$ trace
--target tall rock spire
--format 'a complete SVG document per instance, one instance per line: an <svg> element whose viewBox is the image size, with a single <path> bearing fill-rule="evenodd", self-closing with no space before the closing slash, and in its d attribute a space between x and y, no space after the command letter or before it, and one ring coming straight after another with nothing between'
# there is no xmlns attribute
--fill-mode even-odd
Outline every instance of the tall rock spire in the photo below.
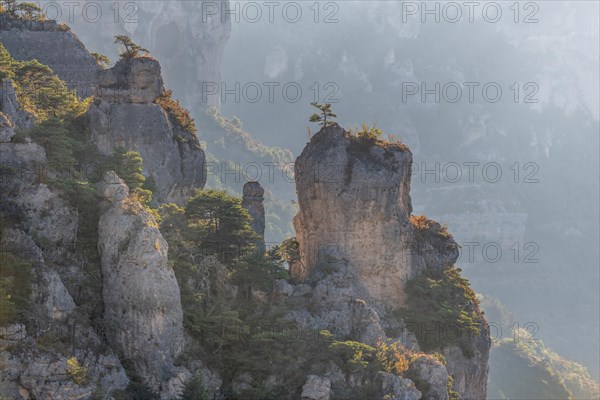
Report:
<svg viewBox="0 0 600 400"><path fill-rule="evenodd" d="M265 213L263 204L264 194L264 189L257 180L246 183L243 187L243 192L242 205L249 213L252 219L251 225L253 229L260 238L257 243L258 247L264 252L265 248L264 234L265 228Z"/></svg>

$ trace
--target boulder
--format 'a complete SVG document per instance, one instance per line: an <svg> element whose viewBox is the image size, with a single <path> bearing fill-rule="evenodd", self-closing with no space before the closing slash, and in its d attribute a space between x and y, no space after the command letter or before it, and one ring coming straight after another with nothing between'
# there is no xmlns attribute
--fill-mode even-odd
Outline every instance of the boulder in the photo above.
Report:
<svg viewBox="0 0 600 400"><path fill-rule="evenodd" d="M301 400L329 400L331 396L331 381L327 378L321 377L314 375L309 375L302 389Z"/></svg>

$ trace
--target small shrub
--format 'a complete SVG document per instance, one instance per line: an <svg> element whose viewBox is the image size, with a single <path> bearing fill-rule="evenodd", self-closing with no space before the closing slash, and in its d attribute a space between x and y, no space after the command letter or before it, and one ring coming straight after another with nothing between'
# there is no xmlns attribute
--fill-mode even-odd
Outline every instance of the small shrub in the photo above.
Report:
<svg viewBox="0 0 600 400"><path fill-rule="evenodd" d="M420 347L427 352L443 348L449 345L459 345L466 357L472 357L474 353L473 344L473 338L480 333L480 317L477 313L478 300L468 281L460 276L461 269L450 267L440 271L427 270L420 275L408 281L406 289L407 295L407 307L399 312L406 322L416 327L416 334ZM452 337L441 333L442 328L458 328L459 334L455 341ZM435 328L439 334L433 337L429 334L429 330Z"/></svg>
<svg viewBox="0 0 600 400"><path fill-rule="evenodd" d="M4 325L24 320L23 316L29 308L30 303L31 287L33 276L31 269L31 265L20 258L7 251L1 251L0 256L1 267L0 270L0 325Z"/></svg>
<svg viewBox="0 0 600 400"><path fill-rule="evenodd" d="M413 227L414 227L418 234L423 234L430 233L434 235L438 236L442 238L448 238L452 235L449 233L446 225L441 225L425 216L410 215L410 221Z"/></svg>
<svg viewBox="0 0 600 400"><path fill-rule="evenodd" d="M379 340L376 347L376 358L382 370L401 376L408 370L409 366L408 350L403 347L402 345L397 342L384 341Z"/></svg>
<svg viewBox="0 0 600 400"><path fill-rule="evenodd" d="M72 357L67 360L68 373L72 381L81 386L85 385L87 382L87 368L80 365L76 357Z"/></svg>
<svg viewBox="0 0 600 400"><path fill-rule="evenodd" d="M179 101L172 98L172 90L167 90L155 100L155 103L162 107L167 113L171 122L175 125L190 133L196 133L197 129L195 123L188 110L182 107Z"/></svg>

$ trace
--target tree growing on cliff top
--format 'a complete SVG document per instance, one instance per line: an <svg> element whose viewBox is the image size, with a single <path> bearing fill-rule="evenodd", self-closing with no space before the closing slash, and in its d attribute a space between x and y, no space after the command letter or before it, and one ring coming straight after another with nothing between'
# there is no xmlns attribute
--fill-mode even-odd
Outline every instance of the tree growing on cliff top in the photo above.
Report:
<svg viewBox="0 0 600 400"><path fill-rule="evenodd" d="M115 43L121 45L125 47L125 52L121 53L121 58L135 58L140 56L140 52L148 53L149 51L135 43L129 36L123 35L115 35Z"/></svg>
<svg viewBox="0 0 600 400"><path fill-rule="evenodd" d="M337 115L332 112L331 108L331 104L327 103L323 105L316 102L311 103L311 105L316 108L320 110L320 113L315 113L310 117L309 122L318 122L322 127L326 127L331 125L335 123L334 121L328 120L328 118L332 119L333 118L337 118Z"/></svg>

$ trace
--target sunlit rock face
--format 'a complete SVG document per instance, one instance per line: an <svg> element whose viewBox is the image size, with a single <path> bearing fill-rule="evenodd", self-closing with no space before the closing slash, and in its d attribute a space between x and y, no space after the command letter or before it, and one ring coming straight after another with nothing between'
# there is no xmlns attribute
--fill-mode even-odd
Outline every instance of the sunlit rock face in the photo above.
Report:
<svg viewBox="0 0 600 400"><path fill-rule="evenodd" d="M193 190L204 187L206 180L206 168L205 155L196 136L173 123L163 108L154 102L164 91L160 65L156 60L148 58L121 59L112 69L101 71L98 75L98 86L95 97L95 101L90 107L87 114L93 139L101 153L110 155L116 147L139 152L143 159L143 174L154 179L157 188L156 199L160 202L175 202L181 204L190 196Z"/></svg>
<svg viewBox="0 0 600 400"><path fill-rule="evenodd" d="M385 147L364 145L349 137L348 133L336 124L323 129L314 136L297 160L295 170L299 210L294 222L303 263L308 272L328 257L345 258L355 267L371 298L380 303L395 307L401 306L405 302L404 285L406 280L414 275L415 265L410 249L413 232L409 219L412 209L410 197L410 165L413 157L406 147L391 145Z"/></svg>
<svg viewBox="0 0 600 400"><path fill-rule="evenodd" d="M303 267L294 278L305 282L306 290L296 296L311 304L306 309L291 313L290 317L302 325L331 331L369 344L387 338L383 328L390 325L395 318L388 312L407 305L406 282L426 270L440 270L454 265L458 258L458 246L450 234L437 222L428 220L426 229L420 224L420 218L413 217L410 193L412 154L405 145L357 136L334 124L316 133L296 161L295 172L299 211L294 222ZM454 388L464 399L481 399L486 397L489 350L489 327L475 303L469 305L480 325L482 334L473 339L473 354L466 356L458 345L451 344L442 349L447 361L446 367L436 366L434 374L429 366L414 370L429 383L430 391L424 398L447 399L446 383L449 374L455 378ZM401 338L395 338L408 347L419 346L410 339L409 327L405 327Z"/></svg>
<svg viewBox="0 0 600 400"><path fill-rule="evenodd" d="M97 76L97 83L98 89L95 93L95 100L117 103L123 103L146 104L154 102L159 95L163 94L164 90L160 64L154 59L147 57L140 57L138 58L123 58L112 68L100 71Z"/></svg>
<svg viewBox="0 0 600 400"><path fill-rule="evenodd" d="M112 171L106 173L98 188L104 199L104 209L100 217L98 246L101 257L103 282L104 318L108 338L134 365L136 371L155 391L176 374L174 360L183 348L183 317L179 287L172 269L167 262L168 245L162 236L154 219L140 204L126 197L128 190L126 184Z"/></svg>

